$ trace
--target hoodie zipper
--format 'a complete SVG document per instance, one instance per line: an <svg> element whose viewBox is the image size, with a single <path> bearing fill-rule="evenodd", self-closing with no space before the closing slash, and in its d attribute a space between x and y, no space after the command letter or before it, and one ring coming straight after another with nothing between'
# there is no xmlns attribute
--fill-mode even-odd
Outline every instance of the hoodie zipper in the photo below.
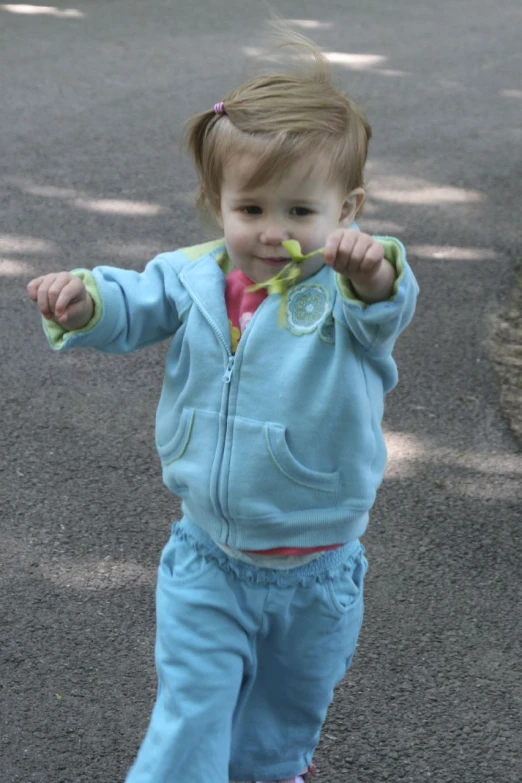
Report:
<svg viewBox="0 0 522 783"><path fill-rule="evenodd" d="M227 433L228 406L230 393L230 385L235 361L235 357L231 353L226 340L221 332L195 293L192 287L183 279L183 284L190 295L194 303L214 333L223 349L227 363L225 371L222 379L225 389L225 393L222 401L220 415L224 415L224 425L225 429L222 436L221 451L219 458L219 468L217 476L215 488L211 488L214 495L213 503L225 521L230 523L224 512L220 498L220 490L221 468L223 462Z"/></svg>
<svg viewBox="0 0 522 783"><path fill-rule="evenodd" d="M225 427L222 440L219 461L219 467L214 495L215 499L214 504L229 527L230 521L223 507L221 486L225 448L227 440L227 427L231 381L237 355L244 352L248 335L242 335L235 355L232 354L222 333L206 310L190 285L183 278L182 282L200 312L214 333L223 348L227 361L227 365L222 378L225 394L222 402L220 414L224 415ZM255 311L249 325L249 329L258 315L260 310L267 300L263 300Z"/></svg>
<svg viewBox="0 0 522 783"><path fill-rule="evenodd" d="M235 359L234 355L229 355L227 367L225 373L222 378L223 384L230 384L231 380L232 373L234 365Z"/></svg>

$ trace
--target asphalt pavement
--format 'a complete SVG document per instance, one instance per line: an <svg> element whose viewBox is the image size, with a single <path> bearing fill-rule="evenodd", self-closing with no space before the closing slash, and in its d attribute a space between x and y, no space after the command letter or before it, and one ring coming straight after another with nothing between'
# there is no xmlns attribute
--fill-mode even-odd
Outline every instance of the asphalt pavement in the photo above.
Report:
<svg viewBox="0 0 522 783"><path fill-rule="evenodd" d="M72 0L57 6L0 4L0 783L115 783L122 780L145 730L154 696L154 584L158 557L180 505L163 487L153 439L154 412L162 380L164 345L126 357L103 356L89 351L56 356L48 348L24 286L35 274L107 263L139 269L158 252L204 240L191 199L196 179L179 145L184 120L214 103L248 73L270 7L252 0ZM488 345L495 314L506 305L520 248L522 104L522 10L519 0L438 0L365 0L278 0L277 9L328 51L340 84L365 108L374 130L368 171L369 201L361 227L372 233L397 235L404 241L422 290L415 321L397 345L400 386L389 396L385 424L391 462L365 540L369 561L365 624L353 669L338 690L317 755L318 783L519 783L522 778L521 591L522 454L502 412Z"/></svg>

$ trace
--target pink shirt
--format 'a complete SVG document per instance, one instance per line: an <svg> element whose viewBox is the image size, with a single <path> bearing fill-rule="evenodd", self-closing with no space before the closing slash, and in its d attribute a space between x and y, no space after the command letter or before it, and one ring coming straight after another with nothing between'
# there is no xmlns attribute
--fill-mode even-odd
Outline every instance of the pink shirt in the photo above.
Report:
<svg viewBox="0 0 522 783"><path fill-rule="evenodd" d="M255 284L240 269L234 269L226 278L225 298L230 328L232 353L235 354L240 338L256 310L268 294L264 288L252 292L246 289Z"/></svg>

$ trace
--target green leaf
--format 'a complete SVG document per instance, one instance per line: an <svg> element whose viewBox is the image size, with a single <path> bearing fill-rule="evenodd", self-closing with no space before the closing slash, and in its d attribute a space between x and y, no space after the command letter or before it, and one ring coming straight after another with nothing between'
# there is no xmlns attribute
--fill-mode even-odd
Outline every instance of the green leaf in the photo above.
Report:
<svg viewBox="0 0 522 783"><path fill-rule="evenodd" d="M302 260L306 260L313 257L314 256L319 253L323 255L325 247L323 247L316 250L315 250L308 254L304 256Z"/></svg>
<svg viewBox="0 0 522 783"><path fill-rule="evenodd" d="M290 240L284 240L282 244L289 254L291 258L294 263L299 263L312 257L319 253L324 253L324 247L313 251L307 255L303 255L300 243L296 240L292 239Z"/></svg>
<svg viewBox="0 0 522 783"><path fill-rule="evenodd" d="M288 240L284 240L282 243L283 246L289 254L294 262L298 262L303 260L303 256L301 248L299 241L292 239Z"/></svg>

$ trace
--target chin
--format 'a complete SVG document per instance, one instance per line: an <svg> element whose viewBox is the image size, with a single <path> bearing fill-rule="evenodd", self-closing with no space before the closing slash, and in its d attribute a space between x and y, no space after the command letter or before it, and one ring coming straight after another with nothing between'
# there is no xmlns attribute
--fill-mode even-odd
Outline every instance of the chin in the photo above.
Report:
<svg viewBox="0 0 522 783"><path fill-rule="evenodd" d="M274 274L262 274L264 275L260 275L250 276L254 283L258 284L265 283L274 276L272 275Z"/></svg>

